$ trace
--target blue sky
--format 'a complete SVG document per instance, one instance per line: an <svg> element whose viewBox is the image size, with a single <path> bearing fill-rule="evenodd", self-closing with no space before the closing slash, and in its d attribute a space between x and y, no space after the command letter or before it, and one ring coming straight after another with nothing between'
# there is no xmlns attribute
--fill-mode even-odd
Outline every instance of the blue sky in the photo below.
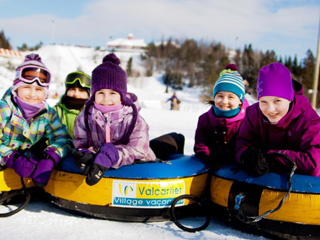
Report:
<svg viewBox="0 0 320 240"><path fill-rule="evenodd" d="M225 1L217 0L123 0L112 1L106 0L57 0L53 1L35 0L24 1L20 0L0 0L1 7L0 22L0 30L3 30L14 48L25 43L32 47L41 41L45 45L53 42L59 44L71 44L106 47L106 42L112 39L127 37L128 33L132 33L138 39L143 38L146 42L166 40L170 37L181 40L189 38L211 42L220 42L230 48L243 48L245 44L251 43L254 49L263 51L270 50L275 50L276 54L283 57L297 55L299 60L305 58L308 48L316 55L318 37L320 13L320 0L229 0Z"/></svg>

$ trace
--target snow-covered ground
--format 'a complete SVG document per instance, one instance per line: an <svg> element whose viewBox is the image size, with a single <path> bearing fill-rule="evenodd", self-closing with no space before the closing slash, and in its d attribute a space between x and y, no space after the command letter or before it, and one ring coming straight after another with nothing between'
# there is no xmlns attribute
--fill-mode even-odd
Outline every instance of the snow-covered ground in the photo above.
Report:
<svg viewBox="0 0 320 240"><path fill-rule="evenodd" d="M174 223L169 221L152 223L135 223L104 220L70 214L61 209L55 207L50 203L35 198L25 209L15 215L8 218L0 218L1 239L65 239L69 240L92 239L135 239L222 239L234 240L239 239L265 239L265 238L235 230L228 226L213 219L207 229L194 233L188 233L178 228ZM161 82L161 73L150 77L129 78L128 90L135 93L139 98L142 108L140 113L146 120L150 127L150 138L154 138L163 134L174 131L182 134L186 137L185 154L189 155L193 154L194 135L199 115L209 110L209 106L199 102L200 89L185 89L176 93L181 100L180 111L169 111L169 102L165 102L172 95L172 91L165 93L165 87ZM90 74L93 68L101 63L103 57L107 52L96 51L90 48L83 48L68 46L45 46L37 51L56 79L50 87L52 97L56 91L60 96L64 91L63 81L66 75L70 72L80 69ZM14 59L0 58L0 95L11 85L15 72L6 67L16 66L24 59ZM133 68L144 74L141 66L140 53L116 53L122 61L121 66L125 69L126 63L131 56L133 57ZM49 105L54 105L58 99L48 98ZM251 103L255 100L249 99Z"/></svg>

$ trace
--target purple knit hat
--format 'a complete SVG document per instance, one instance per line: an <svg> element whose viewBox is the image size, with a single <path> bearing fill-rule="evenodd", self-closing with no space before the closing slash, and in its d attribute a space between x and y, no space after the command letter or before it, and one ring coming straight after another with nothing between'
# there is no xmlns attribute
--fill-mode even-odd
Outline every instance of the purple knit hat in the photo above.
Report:
<svg viewBox="0 0 320 240"><path fill-rule="evenodd" d="M88 122L87 118L89 111L89 107L93 104L96 91L103 89L111 89L118 92L121 96L121 101L123 105L129 106L133 108L132 116L133 114L132 120L129 126L126 130L123 136L116 142L113 144L126 144L129 142L129 138L133 131L137 118L138 111L134 103L135 100L138 100L134 96L131 100L127 95L127 77L126 73L119 65L120 61L114 53L110 53L103 58L103 63L98 66L92 71L91 86L91 95L90 99L86 102L85 113L85 122ZM92 141L91 133L88 126L86 126L89 141Z"/></svg>
<svg viewBox="0 0 320 240"><path fill-rule="evenodd" d="M284 98L288 100L293 101L294 97L294 92L292 78L291 73L288 68L287 68L282 64L278 62L275 62L264 67L260 69L258 78L257 83L257 94L258 100L264 96L272 96Z"/></svg>
<svg viewBox="0 0 320 240"><path fill-rule="evenodd" d="M94 97L95 92L101 89L111 89L120 93L121 97L125 96L127 92L127 77L126 73L119 65L120 61L114 53L110 53L103 58L103 63L95 68L92 73L91 88L91 93Z"/></svg>

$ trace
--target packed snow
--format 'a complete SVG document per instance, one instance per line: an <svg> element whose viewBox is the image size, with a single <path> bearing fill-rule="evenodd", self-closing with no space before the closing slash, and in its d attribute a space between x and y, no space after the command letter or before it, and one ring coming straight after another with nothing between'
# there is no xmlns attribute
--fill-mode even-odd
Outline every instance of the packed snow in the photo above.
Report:
<svg viewBox="0 0 320 240"><path fill-rule="evenodd" d="M210 225L205 230L194 233L185 232L177 227L173 222L169 221L150 223L141 223L114 221L85 217L69 213L55 206L51 203L40 199L32 199L25 209L9 218L0 218L1 239L65 239L69 240L92 239L155 239L222 239L234 240L243 239L267 239L262 237L236 230L225 224L216 220L212 219ZM186 88L181 91L177 91L177 95L181 102L179 111L170 111L170 103L165 101L173 94L172 88L167 94L161 79L162 73L156 73L151 77L145 77L129 78L128 90L136 94L142 107L140 112L150 126L150 138L154 138L166 133L173 132L182 133L185 137L185 155L193 155L194 134L199 116L209 109L208 105L200 103L199 98L202 89L190 89ZM50 45L42 47L37 52L52 73L54 78L50 90L49 104L53 106L65 91L63 83L66 75L70 72L80 70L90 74L95 67L102 62L102 58L109 52L90 48L84 48L69 46ZM0 58L0 94L2 95L7 88L11 86L15 74L14 70L17 65L22 62L23 58ZM140 72L140 77L144 74L139 52L115 52L122 62L121 66L125 69L128 58L133 57L133 69ZM56 92L60 97L52 98ZM250 103L254 102L254 99L249 98ZM192 218L191 223L198 221Z"/></svg>

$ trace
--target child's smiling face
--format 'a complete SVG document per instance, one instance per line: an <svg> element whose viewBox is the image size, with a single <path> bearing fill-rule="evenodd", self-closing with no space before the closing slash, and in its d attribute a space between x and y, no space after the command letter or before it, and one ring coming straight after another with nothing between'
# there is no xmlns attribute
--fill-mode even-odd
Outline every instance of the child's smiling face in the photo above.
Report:
<svg viewBox="0 0 320 240"><path fill-rule="evenodd" d="M46 92L45 88L41 87L36 84L24 84L26 85L19 86L16 91L19 98L25 102L26 102L30 104L39 104L43 102L46 96Z"/></svg>
<svg viewBox="0 0 320 240"><path fill-rule="evenodd" d="M121 104L121 97L120 93L111 89L101 89L95 92L95 102L100 105L107 106L111 106Z"/></svg>
<svg viewBox="0 0 320 240"><path fill-rule="evenodd" d="M264 116L267 117L270 123L275 124L279 122L287 113L289 111L290 103L292 102L284 98L273 96L264 96L259 99L259 107Z"/></svg>
<svg viewBox="0 0 320 240"><path fill-rule="evenodd" d="M220 91L215 95L214 99L215 107L219 108L219 109L227 111L228 110L234 109L240 106L241 102L240 98L235 94L231 92L227 91Z"/></svg>

